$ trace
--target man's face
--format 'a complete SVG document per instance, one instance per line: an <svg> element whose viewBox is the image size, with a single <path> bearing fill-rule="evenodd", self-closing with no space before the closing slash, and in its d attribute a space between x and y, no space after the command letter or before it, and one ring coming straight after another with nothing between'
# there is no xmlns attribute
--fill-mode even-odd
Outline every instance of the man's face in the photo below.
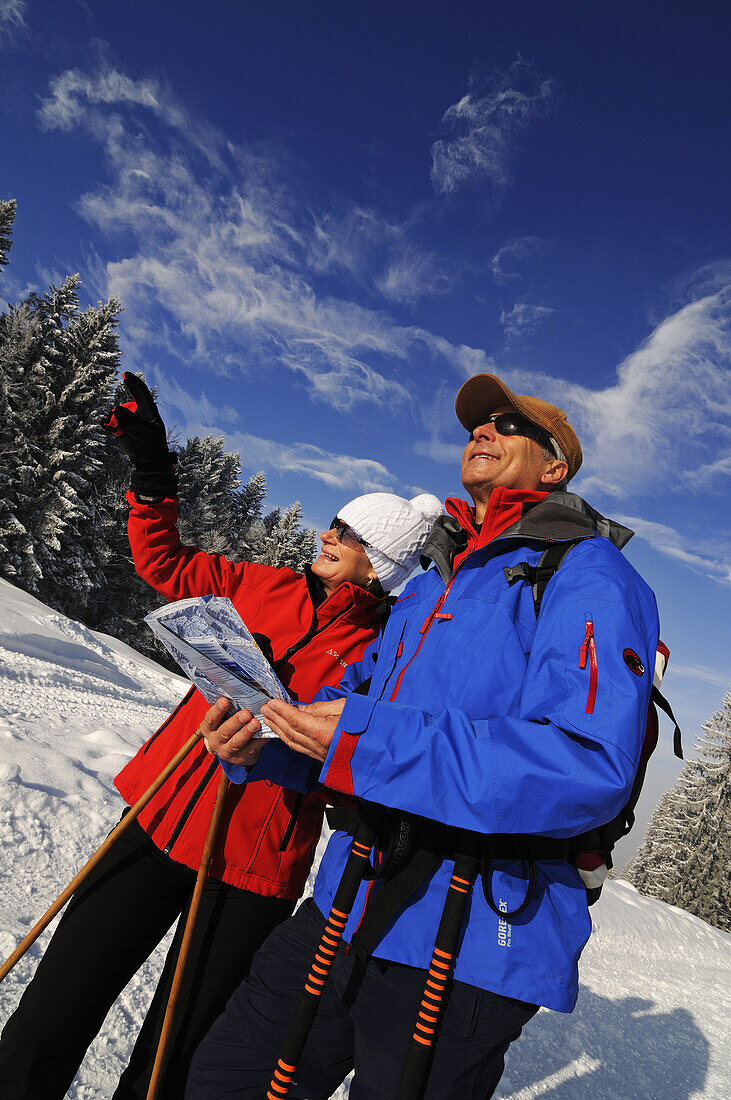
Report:
<svg viewBox="0 0 731 1100"><path fill-rule="evenodd" d="M492 423L476 426L464 450L461 471L462 484L476 503L486 500L492 490L498 486L522 490L549 489L541 481L541 476L552 463L545 457L540 443L519 435L504 436L498 433ZM495 408L494 413L513 411L509 405Z"/></svg>

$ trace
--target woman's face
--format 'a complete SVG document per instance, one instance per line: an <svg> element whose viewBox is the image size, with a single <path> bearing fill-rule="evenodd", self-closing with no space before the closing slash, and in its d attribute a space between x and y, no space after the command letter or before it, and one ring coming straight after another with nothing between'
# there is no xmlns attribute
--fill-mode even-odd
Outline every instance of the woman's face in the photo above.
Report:
<svg viewBox="0 0 731 1100"><path fill-rule="evenodd" d="M313 573L321 579L329 595L342 583L349 582L365 588L369 580L374 579L376 575L364 548L346 535L343 539L339 540L333 528L320 534L322 546L320 554L312 566Z"/></svg>

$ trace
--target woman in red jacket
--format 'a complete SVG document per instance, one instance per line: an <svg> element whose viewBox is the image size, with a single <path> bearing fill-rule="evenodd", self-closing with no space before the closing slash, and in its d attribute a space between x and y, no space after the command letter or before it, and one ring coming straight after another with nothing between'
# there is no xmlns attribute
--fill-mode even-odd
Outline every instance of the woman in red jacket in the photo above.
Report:
<svg viewBox="0 0 731 1100"><path fill-rule="evenodd" d="M70 904L0 1041L0 1094L4 1100L54 1100L63 1097L112 1003L178 917L176 935L129 1063L113 1096L118 1100L146 1096L179 945L220 777L219 764L200 743L185 759L98 866ZM137 572L170 601L210 593L229 597L251 631L267 637L274 669L293 697L307 701L323 684L336 685L347 667L377 635L387 593L409 574L441 505L428 494L409 502L390 494L371 494L351 502L346 509L371 516L375 533L368 543L340 520L321 535L322 553L304 573L227 559L181 544L177 529L177 480L161 419L146 385L132 374L123 378L135 401L116 407L106 423L133 461L128 532ZM322 822L324 800L317 794L303 796L264 781L229 788L190 951L167 1068L158 1096L167 1100L182 1097L191 1054L248 970L255 952L272 929L290 914L305 885ZM128 805L137 800L200 723L209 703L193 688L114 781Z"/></svg>

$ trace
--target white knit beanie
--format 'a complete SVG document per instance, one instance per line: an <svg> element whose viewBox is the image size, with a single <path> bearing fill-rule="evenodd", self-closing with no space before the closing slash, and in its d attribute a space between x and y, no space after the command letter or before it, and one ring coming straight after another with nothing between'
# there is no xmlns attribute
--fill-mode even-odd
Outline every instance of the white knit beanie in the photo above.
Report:
<svg viewBox="0 0 731 1100"><path fill-rule="evenodd" d="M409 501L394 494L378 492L364 495L356 498L339 510L338 516L346 523L368 544L364 548L384 590L390 591L406 579L417 563L433 524L443 512L441 501L431 494L420 494Z"/></svg>

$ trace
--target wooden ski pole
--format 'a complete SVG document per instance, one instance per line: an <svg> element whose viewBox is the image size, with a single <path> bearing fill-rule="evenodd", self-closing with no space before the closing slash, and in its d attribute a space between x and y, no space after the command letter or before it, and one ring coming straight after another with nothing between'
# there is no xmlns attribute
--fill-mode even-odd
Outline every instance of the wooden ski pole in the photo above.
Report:
<svg viewBox="0 0 731 1100"><path fill-rule="evenodd" d="M149 1085L145 1100L154 1100L158 1087L163 1076L175 1015L176 1008L201 899L223 810L229 783L227 776L222 772L219 782L215 801L193 893L178 956Z"/></svg>
<svg viewBox="0 0 731 1100"><path fill-rule="evenodd" d="M457 855L436 937L431 961L421 1002L395 1100L421 1100L426 1086L437 1038L438 1025L443 1009L445 993L453 972L459 938L466 908L479 867L478 851L481 838L477 834L464 832L460 837L462 853Z"/></svg>
<svg viewBox="0 0 731 1100"><path fill-rule="evenodd" d="M369 865L370 854L378 829L376 822L360 820L345 867L301 996L282 1045L280 1056L266 1095L267 1100L280 1100L287 1096L320 1002L327 979L362 880Z"/></svg>
<svg viewBox="0 0 731 1100"><path fill-rule="evenodd" d="M0 982L4 979L88 876L114 843L132 823L188 753L192 750L202 737L202 733L199 727L116 826L101 845L44 914L0 968Z"/></svg>

